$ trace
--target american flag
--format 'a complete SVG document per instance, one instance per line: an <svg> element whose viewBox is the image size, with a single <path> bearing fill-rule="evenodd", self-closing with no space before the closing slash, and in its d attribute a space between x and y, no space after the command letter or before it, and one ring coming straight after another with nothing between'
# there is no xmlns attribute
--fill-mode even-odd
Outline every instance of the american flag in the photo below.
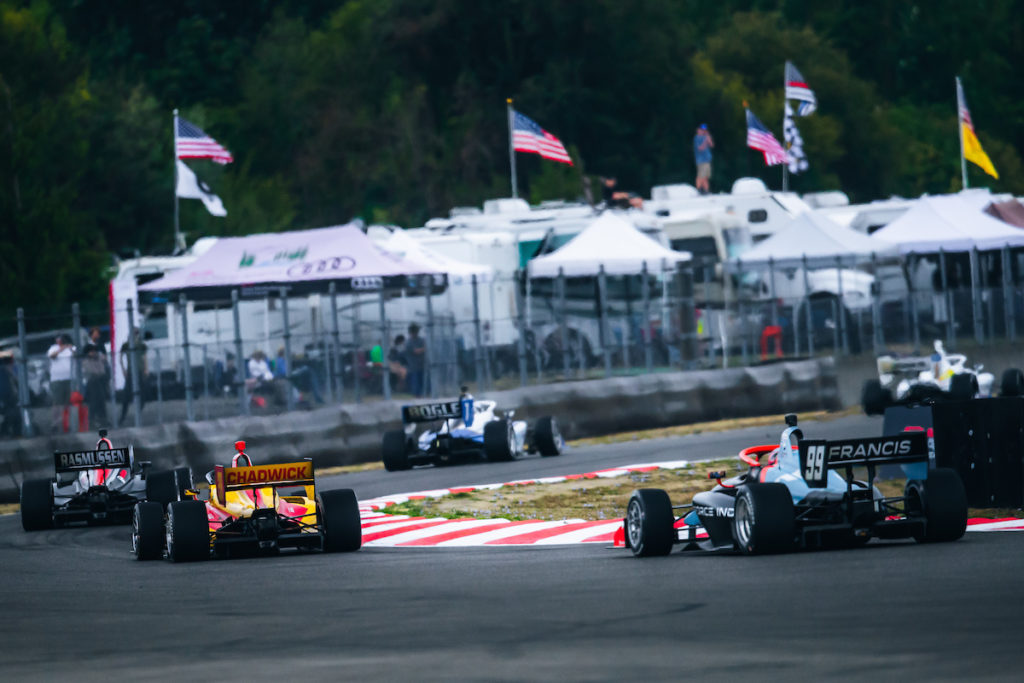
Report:
<svg viewBox="0 0 1024 683"><path fill-rule="evenodd" d="M181 159L196 158L200 159L207 158L221 164L231 163L233 158L230 152L198 127L183 118L177 117L177 128L175 141L177 158Z"/></svg>
<svg viewBox="0 0 1024 683"><path fill-rule="evenodd" d="M747 128L747 146L763 152L765 162L768 166L786 163L787 159L786 151L770 131L757 118L748 108L746 112Z"/></svg>
<svg viewBox="0 0 1024 683"><path fill-rule="evenodd" d="M535 121L513 110L513 147L515 151L537 153L543 158L572 165L572 161L562 142L557 137L542 129Z"/></svg>
<svg viewBox="0 0 1024 683"><path fill-rule="evenodd" d="M803 116L809 115L816 110L816 96L807 84L803 76L793 64L787 61L785 65L785 98L799 101L795 115Z"/></svg>

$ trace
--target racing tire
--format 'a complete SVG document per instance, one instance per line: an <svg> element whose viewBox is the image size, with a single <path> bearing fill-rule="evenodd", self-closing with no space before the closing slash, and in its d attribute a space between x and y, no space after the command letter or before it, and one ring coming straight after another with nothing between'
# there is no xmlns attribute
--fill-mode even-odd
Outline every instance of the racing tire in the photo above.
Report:
<svg viewBox="0 0 1024 683"><path fill-rule="evenodd" d="M886 408L893 403L891 393L887 389L883 387L878 379L870 379L864 382L862 393L862 407L866 415L880 415L884 414Z"/></svg>
<svg viewBox="0 0 1024 683"><path fill-rule="evenodd" d="M382 441L382 458L386 471L398 471L410 469L411 465L408 455L407 442L406 436L404 430L394 430L385 432Z"/></svg>
<svg viewBox="0 0 1024 683"><path fill-rule="evenodd" d="M534 445L541 455L546 457L557 456L562 453L564 446L564 441L559 430L555 418L550 416L545 416L538 419L534 427L533 436Z"/></svg>
<svg viewBox="0 0 1024 683"><path fill-rule="evenodd" d="M1002 373L1000 385L1000 396L1005 397L1015 397L1024 396L1024 372L1016 368L1009 368Z"/></svg>
<svg viewBox="0 0 1024 683"><path fill-rule="evenodd" d="M189 466L175 468L173 471L175 478L175 483L178 496L177 500L186 500L186 490L193 488L193 479L192 472Z"/></svg>
<svg viewBox="0 0 1024 683"><path fill-rule="evenodd" d="M795 548L795 518L793 501L788 489L783 483L753 483L741 486L737 491L733 521L733 536L736 549L747 555L787 552Z"/></svg>
<svg viewBox="0 0 1024 683"><path fill-rule="evenodd" d="M180 500L179 493L178 477L175 470L167 470L148 473L146 479L145 493L147 501L153 501L159 503L165 508L171 503Z"/></svg>
<svg viewBox="0 0 1024 683"><path fill-rule="evenodd" d="M47 479L24 480L21 488L20 497L20 507L22 526L25 531L32 531L49 529L54 527L53 512L53 489L51 480Z"/></svg>
<svg viewBox="0 0 1024 683"><path fill-rule="evenodd" d="M936 468L928 473L928 479L908 481L905 491L908 512L915 512L924 516L926 523L924 531L913 536L919 542L945 542L958 540L966 532L968 509L966 492L962 481L956 471L948 468Z"/></svg>
<svg viewBox="0 0 1024 683"><path fill-rule="evenodd" d="M362 542L361 519L355 494L352 489L337 489L321 492L317 497L317 507L323 538L323 552L350 552L359 550Z"/></svg>
<svg viewBox="0 0 1024 683"><path fill-rule="evenodd" d="M669 496L663 489L639 489L634 491L628 503L626 516L623 522L626 543L635 557L665 556L669 554L675 541L674 517Z"/></svg>
<svg viewBox="0 0 1024 683"><path fill-rule="evenodd" d="M484 440L484 450L487 459L492 462L509 461L515 459L515 437L512 423L508 420L496 420L485 424L483 432Z"/></svg>
<svg viewBox="0 0 1024 683"><path fill-rule="evenodd" d="M160 503L152 501L144 501L136 504L133 511L132 526L132 551L138 561L160 559L165 546L164 509Z"/></svg>
<svg viewBox="0 0 1024 683"><path fill-rule="evenodd" d="M950 382L949 397L954 400L969 400L974 398L979 392L978 380L976 375L969 373L961 373L952 377Z"/></svg>
<svg viewBox="0 0 1024 683"><path fill-rule="evenodd" d="M173 562L184 562L205 560L210 558L210 535L205 502L196 500L173 501L167 506L166 539L167 558Z"/></svg>

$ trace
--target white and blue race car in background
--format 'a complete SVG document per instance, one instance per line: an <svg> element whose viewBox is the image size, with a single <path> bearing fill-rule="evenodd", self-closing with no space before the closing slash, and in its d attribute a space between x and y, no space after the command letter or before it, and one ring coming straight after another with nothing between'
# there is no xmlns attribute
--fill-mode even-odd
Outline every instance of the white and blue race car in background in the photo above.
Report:
<svg viewBox="0 0 1024 683"><path fill-rule="evenodd" d="M516 459L525 453L538 453L543 456L556 456L561 454L565 444L554 417L549 416L539 417L531 428L522 420L514 420L514 411L504 411L500 417L496 411L496 402L487 400L478 401L464 391L460 398L436 403L406 405L402 407L403 429L385 432L382 443L382 456L385 467L388 471L404 470L414 466L427 464L442 465L471 460L506 461ZM434 427L417 434L417 424L435 423Z"/></svg>

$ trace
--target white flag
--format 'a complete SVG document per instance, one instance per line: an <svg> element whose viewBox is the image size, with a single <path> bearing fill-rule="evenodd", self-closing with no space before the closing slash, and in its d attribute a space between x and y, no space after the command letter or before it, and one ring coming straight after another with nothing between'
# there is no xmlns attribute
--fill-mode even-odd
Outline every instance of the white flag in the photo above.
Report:
<svg viewBox="0 0 1024 683"><path fill-rule="evenodd" d="M225 217L227 213L220 198L214 194L206 183L198 179L194 172L181 161L177 160L178 179L176 193L178 197L200 199L212 216Z"/></svg>

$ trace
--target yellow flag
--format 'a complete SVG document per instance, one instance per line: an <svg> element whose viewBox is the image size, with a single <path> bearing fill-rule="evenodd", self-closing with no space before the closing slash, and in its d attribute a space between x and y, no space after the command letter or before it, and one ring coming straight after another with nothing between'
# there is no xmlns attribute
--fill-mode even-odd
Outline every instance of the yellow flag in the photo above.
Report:
<svg viewBox="0 0 1024 683"><path fill-rule="evenodd" d="M959 119L962 142L963 158L977 165L992 177L998 179L998 174L988 156L983 149L975 133L972 120L969 112L959 76L956 80Z"/></svg>
<svg viewBox="0 0 1024 683"><path fill-rule="evenodd" d="M998 174L991 161L978 140L972 127L965 122L961 122L961 131L963 139L963 151L965 159L977 165L988 174L998 180Z"/></svg>

